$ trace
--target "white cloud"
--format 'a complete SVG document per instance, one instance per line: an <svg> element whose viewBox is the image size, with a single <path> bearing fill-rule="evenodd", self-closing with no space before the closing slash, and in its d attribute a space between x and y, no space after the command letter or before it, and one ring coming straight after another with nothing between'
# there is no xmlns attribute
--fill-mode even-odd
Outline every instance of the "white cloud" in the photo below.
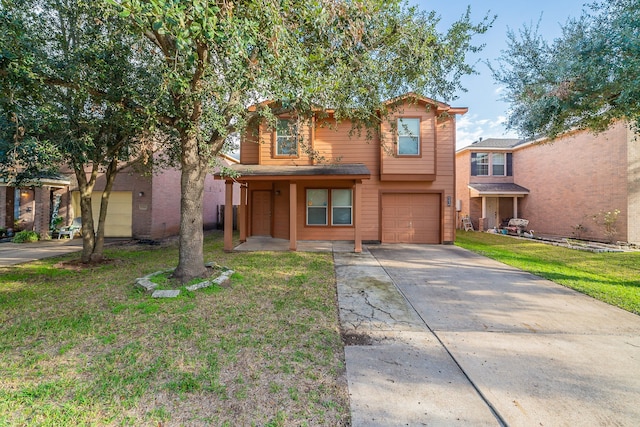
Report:
<svg viewBox="0 0 640 427"><path fill-rule="evenodd" d="M494 119L480 118L474 114L467 114L462 116L457 120L456 133L457 140L456 149L460 149L469 145L481 138L518 138L517 134L513 130L507 131L505 128L506 116L499 116Z"/></svg>

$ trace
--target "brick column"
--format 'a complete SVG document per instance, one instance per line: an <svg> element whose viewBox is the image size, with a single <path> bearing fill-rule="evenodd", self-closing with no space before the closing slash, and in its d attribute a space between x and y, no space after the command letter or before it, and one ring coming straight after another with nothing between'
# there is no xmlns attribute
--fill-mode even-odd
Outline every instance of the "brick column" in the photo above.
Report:
<svg viewBox="0 0 640 427"><path fill-rule="evenodd" d="M47 186L43 186L41 187L36 187L34 191L34 199L35 203L34 212L34 224L33 229L40 234L41 240L50 239L49 229L50 225L51 197L50 199L51 187Z"/></svg>
<svg viewBox="0 0 640 427"><path fill-rule="evenodd" d="M8 207L7 200L7 191L8 187L4 186L0 186L0 227L7 228L7 211Z"/></svg>

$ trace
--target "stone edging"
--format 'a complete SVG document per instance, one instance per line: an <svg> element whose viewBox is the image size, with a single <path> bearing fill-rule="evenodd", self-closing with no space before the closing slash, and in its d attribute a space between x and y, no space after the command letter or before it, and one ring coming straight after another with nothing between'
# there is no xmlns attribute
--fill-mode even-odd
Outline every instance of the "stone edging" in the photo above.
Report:
<svg viewBox="0 0 640 427"><path fill-rule="evenodd" d="M149 280L153 277L162 274L174 271L176 269L172 268L172 269L161 270L136 279L135 286L139 287L148 292L152 292L151 297L154 298L172 298L177 297L180 293L180 289L158 290L154 289L159 285ZM185 287L187 290L192 291L208 287L214 284L221 285L229 280L230 276L234 273L234 270L224 268L221 274L217 278L210 280L205 280ZM210 268L215 267L215 263L208 263L204 266Z"/></svg>

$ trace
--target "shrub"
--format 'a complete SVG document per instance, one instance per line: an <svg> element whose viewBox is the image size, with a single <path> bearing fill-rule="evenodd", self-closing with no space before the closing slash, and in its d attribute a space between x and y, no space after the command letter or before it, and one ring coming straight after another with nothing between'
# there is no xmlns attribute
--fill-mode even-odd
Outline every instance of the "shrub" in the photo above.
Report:
<svg viewBox="0 0 640 427"><path fill-rule="evenodd" d="M40 238L39 234L37 232L28 230L17 232L12 240L13 243L37 242Z"/></svg>

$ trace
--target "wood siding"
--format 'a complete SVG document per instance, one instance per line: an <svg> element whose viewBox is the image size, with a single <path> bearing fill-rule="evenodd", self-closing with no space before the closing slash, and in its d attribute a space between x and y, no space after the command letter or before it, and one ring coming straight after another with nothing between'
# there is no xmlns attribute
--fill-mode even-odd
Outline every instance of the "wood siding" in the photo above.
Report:
<svg viewBox="0 0 640 427"><path fill-rule="evenodd" d="M403 175L436 175L436 116L434 108L428 109L423 103L414 105L406 105L393 114L388 120L383 121L381 128L382 143L381 156L381 173L392 175L398 174ZM392 124L397 122L397 118L416 118L420 120L420 156L397 156L397 133Z"/></svg>
<svg viewBox="0 0 640 427"><path fill-rule="evenodd" d="M270 165L292 165L334 163L364 163L371 173L370 179L363 180L360 186L362 203L360 228L363 241L382 241L381 195L393 193L409 193L432 194L431 205L437 196L437 226L430 225L438 235L438 242L453 242L455 238L455 166L454 161L455 139L455 115L441 121L423 103L418 106L414 105L405 106L401 116L421 117L421 157L399 159L381 156L381 141L377 138L369 139L364 135L350 135L351 123L347 122L337 123L330 119L317 122L305 132L305 138L312 138L312 146L320 160L313 160L307 154L295 159L273 159L273 133L265 125L261 126L260 143L253 146L259 146L259 164ZM355 226L306 226L306 190L310 188L355 188L354 180L330 180L323 176L293 178L297 186L296 222L298 240L354 240ZM289 181L249 181L249 191L269 188L274 192L272 234L276 238L289 238ZM394 174L401 174L406 177L397 181L384 181L380 179L383 167L390 167ZM429 180L414 178L425 173L433 175ZM254 159L252 152L242 159ZM451 205L447 207L447 200L451 200ZM251 216L251 207L248 212Z"/></svg>

